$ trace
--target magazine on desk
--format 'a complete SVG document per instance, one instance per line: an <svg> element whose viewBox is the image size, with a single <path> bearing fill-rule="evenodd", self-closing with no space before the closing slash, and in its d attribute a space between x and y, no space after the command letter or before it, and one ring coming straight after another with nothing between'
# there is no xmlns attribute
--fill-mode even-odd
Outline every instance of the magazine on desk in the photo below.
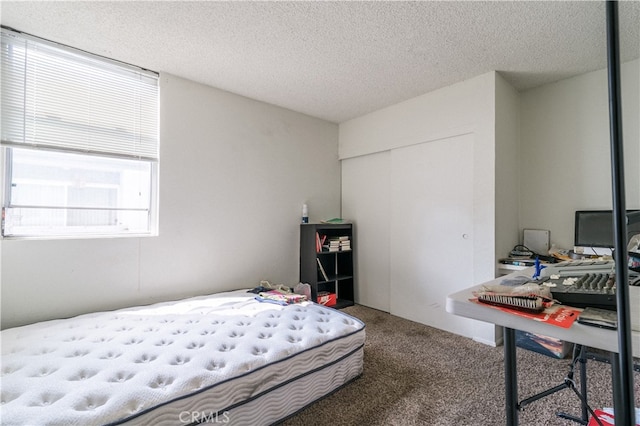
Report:
<svg viewBox="0 0 640 426"><path fill-rule="evenodd" d="M559 305L554 305L539 313L532 313L504 307L500 306L484 304L478 301L476 297L469 301L480 304L489 308L496 309L515 315L563 328L570 328L582 311L582 309Z"/></svg>

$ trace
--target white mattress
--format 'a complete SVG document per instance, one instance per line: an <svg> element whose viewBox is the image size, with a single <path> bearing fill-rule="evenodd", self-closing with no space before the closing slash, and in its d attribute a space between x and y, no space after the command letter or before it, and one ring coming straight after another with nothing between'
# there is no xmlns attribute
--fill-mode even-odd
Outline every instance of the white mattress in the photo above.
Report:
<svg viewBox="0 0 640 426"><path fill-rule="evenodd" d="M84 315L69 319L49 321L2 331L2 367L0 423L6 425L188 424L201 422L245 425L271 424L288 416L361 374L365 333L363 322L340 311L307 302L288 306L257 302L253 294L241 290L136 308Z"/></svg>

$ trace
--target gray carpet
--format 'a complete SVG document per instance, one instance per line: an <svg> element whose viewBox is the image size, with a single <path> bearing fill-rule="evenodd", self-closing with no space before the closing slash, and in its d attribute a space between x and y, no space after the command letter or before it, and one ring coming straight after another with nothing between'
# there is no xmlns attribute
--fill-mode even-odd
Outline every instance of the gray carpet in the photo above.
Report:
<svg viewBox="0 0 640 426"><path fill-rule="evenodd" d="M503 347L494 348L471 340L369 308L357 305L343 310L366 323L367 334L364 353L364 370L361 377L329 396L317 402L285 422L284 426L309 425L458 425L505 425ZM571 360L553 358L517 347L519 394L520 400L562 383L567 374ZM564 412L580 417L580 400L569 388L528 405L519 415L521 425L579 425L574 422L557 417L556 412ZM587 367L588 398L592 408L613 407L611 369L608 363L589 361ZM640 374L636 372L634 376L636 406L640 406Z"/></svg>

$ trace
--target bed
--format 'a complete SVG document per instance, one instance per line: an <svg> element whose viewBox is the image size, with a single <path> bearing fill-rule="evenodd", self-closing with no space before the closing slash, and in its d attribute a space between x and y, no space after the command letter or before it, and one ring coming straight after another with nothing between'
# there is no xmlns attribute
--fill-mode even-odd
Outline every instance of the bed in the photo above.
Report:
<svg viewBox="0 0 640 426"><path fill-rule="evenodd" d="M180 425L218 423L241 425L263 425L276 423L353 380L362 373L365 327L361 321L343 312L309 302L284 306L255 300L255 295L245 289L146 306L83 315L67 319L47 321L2 331L2 369L0 419L3 425Z"/></svg>

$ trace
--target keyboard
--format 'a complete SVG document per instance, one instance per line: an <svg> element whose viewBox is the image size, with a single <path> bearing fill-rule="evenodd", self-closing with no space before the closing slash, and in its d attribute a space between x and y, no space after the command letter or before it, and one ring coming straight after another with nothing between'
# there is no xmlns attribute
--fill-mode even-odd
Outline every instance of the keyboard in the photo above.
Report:
<svg viewBox="0 0 640 426"><path fill-rule="evenodd" d="M616 310L616 291L614 275L606 272L589 272L579 275L565 275L558 278L550 277L545 283L551 284L550 288L553 298L563 304L579 308L593 307L611 310Z"/></svg>
<svg viewBox="0 0 640 426"><path fill-rule="evenodd" d="M607 272L614 273L615 263L613 260L590 260L586 259L584 260L577 260L564 262L556 264L551 264L541 270L541 276L545 277L546 276L556 275L565 276L578 276L586 273L595 272Z"/></svg>
<svg viewBox="0 0 640 426"><path fill-rule="evenodd" d="M578 308L593 307L615 311L617 307L616 287L613 278L615 271L615 262L611 260L596 260L585 259L576 260L549 265L541 271L542 280L552 285L550 289L553 297L560 303ZM640 331L640 280L639 273L629 270L629 306L631 310L631 330Z"/></svg>

